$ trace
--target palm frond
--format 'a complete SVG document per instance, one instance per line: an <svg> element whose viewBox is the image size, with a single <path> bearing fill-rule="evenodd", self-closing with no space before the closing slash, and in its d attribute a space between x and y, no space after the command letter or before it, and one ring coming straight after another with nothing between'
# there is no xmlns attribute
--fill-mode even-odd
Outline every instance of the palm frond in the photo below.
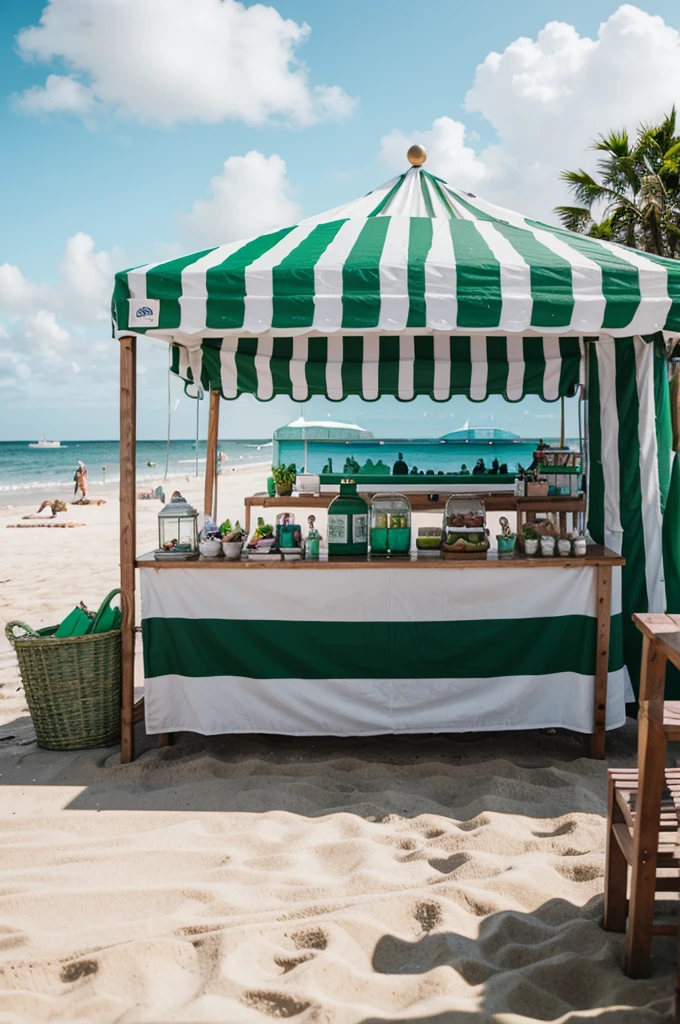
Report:
<svg viewBox="0 0 680 1024"><path fill-rule="evenodd" d="M619 131L613 131L606 135L601 135L592 143L590 148L594 150L608 152L617 157L625 157L629 155L630 151L629 137L626 129Z"/></svg>
<svg viewBox="0 0 680 1024"><path fill-rule="evenodd" d="M563 205L555 207L554 211L558 216L561 223L568 230L577 233L587 234L594 223L591 216L589 209L584 207L570 206Z"/></svg>

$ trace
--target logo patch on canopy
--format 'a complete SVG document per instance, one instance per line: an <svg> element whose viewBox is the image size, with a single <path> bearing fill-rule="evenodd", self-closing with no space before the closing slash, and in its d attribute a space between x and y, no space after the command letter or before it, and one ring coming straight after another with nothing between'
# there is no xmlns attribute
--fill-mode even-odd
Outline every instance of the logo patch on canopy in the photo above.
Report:
<svg viewBox="0 0 680 1024"><path fill-rule="evenodd" d="M130 300L129 307L129 321L128 325L130 328L151 327L158 327L160 307L160 301L157 299L145 299L143 300Z"/></svg>

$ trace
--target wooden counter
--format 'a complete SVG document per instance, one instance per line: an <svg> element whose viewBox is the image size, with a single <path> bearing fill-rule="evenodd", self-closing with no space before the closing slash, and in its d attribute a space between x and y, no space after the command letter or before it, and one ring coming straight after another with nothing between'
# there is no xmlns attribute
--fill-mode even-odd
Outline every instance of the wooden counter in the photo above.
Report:
<svg viewBox="0 0 680 1024"><path fill-rule="evenodd" d="M217 570L244 569L295 569L303 571L350 569L449 569L558 568L571 569L586 566L605 567L624 566L625 560L604 546L588 545L586 557L551 557L531 556L516 551L511 557L499 558L497 552L489 551L486 559L464 558L442 558L439 552L424 555L413 552L408 556L358 556L350 558L330 558L322 554L319 560L269 561L249 561L246 556L240 560L230 561L223 558L205 558L201 555L197 560L181 561L155 560L153 553L144 554L137 559L136 567L147 569L185 569L189 568Z"/></svg>

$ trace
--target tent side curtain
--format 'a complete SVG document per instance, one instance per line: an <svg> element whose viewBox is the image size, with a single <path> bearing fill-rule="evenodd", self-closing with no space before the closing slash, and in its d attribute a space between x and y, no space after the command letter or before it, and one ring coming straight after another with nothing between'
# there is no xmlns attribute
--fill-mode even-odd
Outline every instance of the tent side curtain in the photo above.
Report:
<svg viewBox="0 0 680 1024"><path fill-rule="evenodd" d="M625 663L637 694L640 667L641 635L630 619L634 612L665 612L666 606L662 541L662 498L660 466L668 459L668 451L658 451L659 404L655 386L658 358L653 345L641 337L612 340L602 339L588 346L589 485L588 504L588 529L594 540L605 545L626 559L622 572L622 633Z"/></svg>
<svg viewBox="0 0 680 1024"><path fill-rule="evenodd" d="M370 402L388 395L407 402L421 395L443 402L458 394L479 402L494 394L516 403L528 395L537 395L547 402L575 393L584 376L583 342L580 338L501 336L375 336L360 337L246 338L205 339L201 345L201 385L204 390L219 390L225 399L234 399L245 393L266 401L283 394L300 403L318 395L336 401L355 395ZM187 393L196 396L193 366L198 374L197 357L179 344L172 345L172 371L185 381Z"/></svg>

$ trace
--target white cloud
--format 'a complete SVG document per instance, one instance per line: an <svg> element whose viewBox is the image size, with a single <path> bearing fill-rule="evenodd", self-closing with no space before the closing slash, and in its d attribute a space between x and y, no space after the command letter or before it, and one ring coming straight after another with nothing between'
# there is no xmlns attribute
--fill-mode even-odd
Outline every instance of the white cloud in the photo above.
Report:
<svg viewBox="0 0 680 1024"><path fill-rule="evenodd" d="M47 77L44 87L34 86L13 97L13 107L26 113L35 115L59 112L72 113L83 115L91 112L95 102L92 91L71 76L61 76L52 74Z"/></svg>
<svg viewBox="0 0 680 1024"><path fill-rule="evenodd" d="M558 176L562 169L583 166L592 170L596 158L587 148L595 135L623 127L634 130L640 121L652 121L669 111L674 102L680 106L680 33L662 20L626 3L600 25L596 38L580 36L574 26L561 22L549 22L534 39L520 37L508 45L502 53L491 52L477 69L474 82L465 99L465 110L479 115L493 127L498 139L485 147L472 147L473 133L465 133L462 122L439 118L428 131L403 135L395 131L381 140L382 153L394 164L394 151L400 146L398 169L404 169L405 142L422 141L433 150L426 166L454 183L480 192L489 200L544 219L552 217L552 208L569 197Z"/></svg>
<svg viewBox="0 0 680 1024"><path fill-rule="evenodd" d="M115 373L117 350L109 335L109 308L114 272L124 261L122 254L95 250L93 239L81 231L68 239L59 265L58 286L36 284L26 277L18 267L8 264L0 265L0 386L20 394L24 393L26 380L31 377L31 396L40 402L46 391L53 390L56 384L68 394L72 375L82 371L98 381L110 380Z"/></svg>
<svg viewBox="0 0 680 1024"><path fill-rule="evenodd" d="M25 277L17 266L6 263L0 266L0 313L15 313L27 310L51 297L52 293L50 286L43 284L36 284Z"/></svg>
<svg viewBox="0 0 680 1024"><path fill-rule="evenodd" d="M113 256L105 251L95 252L94 240L87 234L79 232L67 240L65 251L59 267L62 300L71 318L80 322L108 319L114 273L122 264L122 256L115 250Z"/></svg>
<svg viewBox="0 0 680 1024"><path fill-rule="evenodd" d="M233 119L259 126L273 117L301 125L348 116L356 103L338 86L310 85L305 67L297 60L296 51L309 37L310 27L282 17L275 8L257 4L248 7L231 0L49 0L37 24L24 29L17 36L19 54L26 60L52 61L59 58L71 73L67 76L50 75L44 87L35 86L14 99L17 105L31 114L59 110L90 114L96 107L116 112L125 117L168 125L191 119L211 123Z"/></svg>
<svg viewBox="0 0 680 1024"><path fill-rule="evenodd" d="M210 181L210 198L196 201L191 212L182 218L183 232L195 243L201 246L211 246L264 233L279 227L294 224L301 217L301 208L290 197L285 161L276 154L266 157L260 152L252 151L243 156L233 156L226 160L221 173Z"/></svg>
<svg viewBox="0 0 680 1024"><path fill-rule="evenodd" d="M70 340L69 332L58 324L54 312L40 309L25 318L25 337L31 343L33 347L43 352L55 353L54 345L62 346Z"/></svg>

